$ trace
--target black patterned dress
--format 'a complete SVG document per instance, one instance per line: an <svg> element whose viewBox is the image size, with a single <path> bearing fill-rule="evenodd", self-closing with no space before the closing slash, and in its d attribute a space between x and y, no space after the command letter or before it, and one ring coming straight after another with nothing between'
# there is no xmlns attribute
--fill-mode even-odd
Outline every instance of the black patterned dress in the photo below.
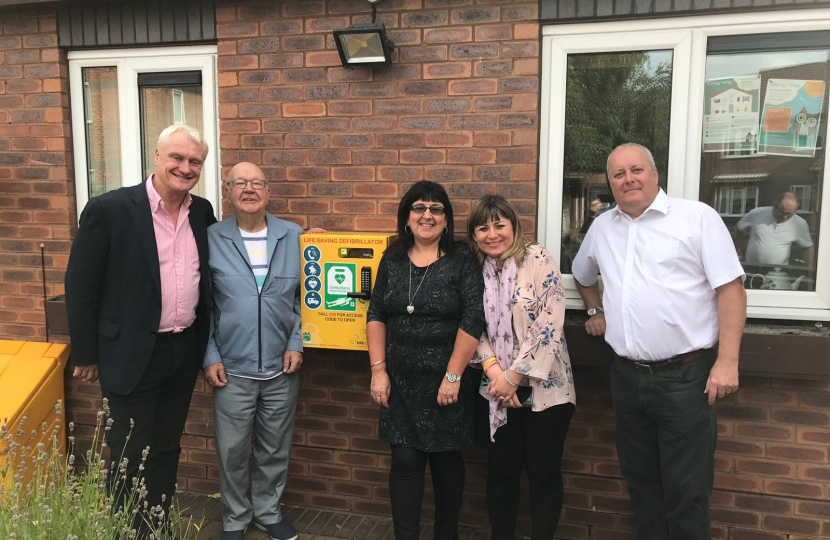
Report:
<svg viewBox="0 0 830 540"><path fill-rule="evenodd" d="M459 328L478 340L485 329L483 309L483 282L481 268L466 245L459 244L453 253L441 258L428 267L421 268L412 266L411 287L413 294L423 278L423 282L413 300L413 314L407 312L410 278L410 260L390 261L385 255L381 262L367 317L368 321L382 322L387 325L386 368L392 383L388 409L381 408L379 438L391 445L414 448L428 452L455 451L472 445L474 430L474 400L478 381L474 380L475 370L469 370L462 376L458 403L441 407L437 403L438 390L444 378Z"/></svg>

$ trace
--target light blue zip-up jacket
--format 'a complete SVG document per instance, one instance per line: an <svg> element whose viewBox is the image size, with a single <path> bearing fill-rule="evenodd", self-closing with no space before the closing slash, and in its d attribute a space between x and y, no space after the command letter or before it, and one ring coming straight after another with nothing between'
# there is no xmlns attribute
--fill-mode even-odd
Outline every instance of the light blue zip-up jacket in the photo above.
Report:
<svg viewBox="0 0 830 540"><path fill-rule="evenodd" d="M282 369L284 352L289 351L302 351L300 308L300 254L299 237L303 231L298 225L267 215L267 247L269 267L261 292L259 292L245 245L235 216L208 227L209 261L213 294L209 340L203 366L222 362L226 369L255 373L256 372Z"/></svg>

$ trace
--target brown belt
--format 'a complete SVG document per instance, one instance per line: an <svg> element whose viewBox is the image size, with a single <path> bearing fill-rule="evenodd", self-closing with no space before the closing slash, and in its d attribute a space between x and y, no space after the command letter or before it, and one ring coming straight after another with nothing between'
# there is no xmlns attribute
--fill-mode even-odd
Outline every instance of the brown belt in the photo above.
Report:
<svg viewBox="0 0 830 540"><path fill-rule="evenodd" d="M621 356L615 355L620 364L641 373L652 374L656 374L667 371L675 370L700 358L709 352L713 350L713 347L708 349L699 349L678 355L666 360L662 360L650 362L644 362Z"/></svg>

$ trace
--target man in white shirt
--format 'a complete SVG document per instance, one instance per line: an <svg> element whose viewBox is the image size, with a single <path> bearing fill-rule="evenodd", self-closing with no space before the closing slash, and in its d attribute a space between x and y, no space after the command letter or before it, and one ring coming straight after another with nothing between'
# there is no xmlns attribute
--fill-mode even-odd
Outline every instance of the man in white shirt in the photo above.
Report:
<svg viewBox="0 0 830 540"><path fill-rule="evenodd" d="M796 195L791 192L784 192L774 206L756 208L749 212L738 222L737 227L740 232L749 235L745 258L747 264L790 265L790 253L792 244L796 243L801 247L807 249L806 261L808 268L813 266L814 245L807 222L796 214L799 204Z"/></svg>
<svg viewBox="0 0 830 540"><path fill-rule="evenodd" d="M704 203L668 197L658 186L658 175L651 152L639 145L625 143L609 154L607 171L617 207L595 218L573 263L573 274L590 316L585 329L592 335L603 335L616 354L611 373L619 463L636 510L638 540L710 540L709 499L714 479L714 456L717 434L714 400L738 389L738 353L746 315L746 295L743 285L744 275L729 234L719 215ZM597 280L598 271L602 273L604 289L601 300Z"/></svg>

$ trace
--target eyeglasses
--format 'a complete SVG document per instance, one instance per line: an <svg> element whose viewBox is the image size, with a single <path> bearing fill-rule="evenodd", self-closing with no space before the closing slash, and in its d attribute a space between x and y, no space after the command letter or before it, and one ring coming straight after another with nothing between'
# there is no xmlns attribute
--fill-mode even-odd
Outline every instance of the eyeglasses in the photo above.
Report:
<svg viewBox="0 0 830 540"><path fill-rule="evenodd" d="M786 221L790 219L794 216L795 212L785 212L781 210L781 209L777 207L773 207L773 211L776 218L778 218L781 222Z"/></svg>
<svg viewBox="0 0 830 540"><path fill-rule="evenodd" d="M446 212L443 206L435 205L428 206L420 204L417 205L414 205L410 208L411 212L415 214L420 215L424 214L428 209L432 215L442 215Z"/></svg>
<svg viewBox="0 0 830 540"><path fill-rule="evenodd" d="M261 190L267 187L268 183L264 180L257 179L253 180L237 179L231 179L226 183L235 189L244 189L247 185L250 182L253 189L257 190Z"/></svg>

